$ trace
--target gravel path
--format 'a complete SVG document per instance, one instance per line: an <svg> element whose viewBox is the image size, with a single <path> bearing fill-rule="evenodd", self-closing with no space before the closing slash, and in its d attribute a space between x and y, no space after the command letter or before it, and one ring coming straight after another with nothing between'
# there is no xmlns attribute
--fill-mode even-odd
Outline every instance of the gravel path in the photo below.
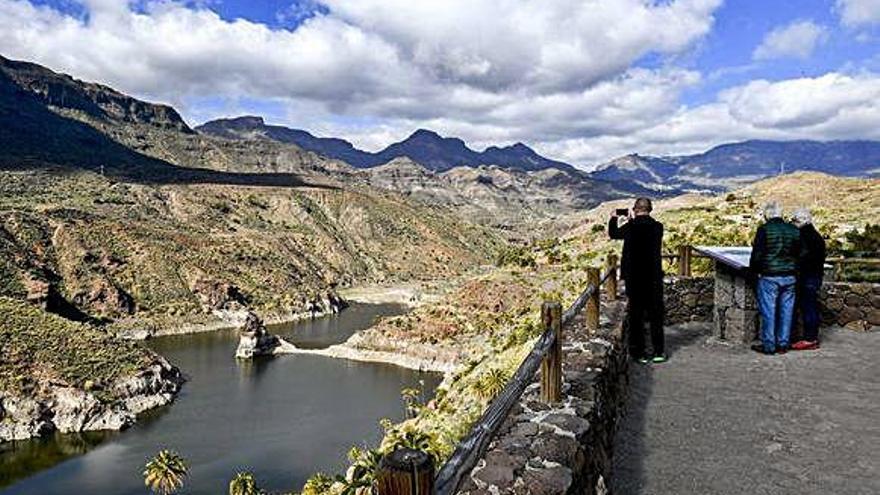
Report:
<svg viewBox="0 0 880 495"><path fill-rule="evenodd" d="M672 357L666 365L648 366L633 364L628 410L616 438L613 487L614 495L664 494L880 494L880 332L858 333L842 329L826 331L822 350L767 357L742 348L729 346L706 337L706 327L674 327L666 330Z"/></svg>

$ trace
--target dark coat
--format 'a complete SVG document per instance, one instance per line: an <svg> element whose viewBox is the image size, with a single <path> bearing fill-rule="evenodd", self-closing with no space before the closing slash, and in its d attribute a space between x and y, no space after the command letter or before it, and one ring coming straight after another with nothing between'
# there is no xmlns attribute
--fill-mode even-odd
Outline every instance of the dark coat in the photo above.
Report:
<svg viewBox="0 0 880 495"><path fill-rule="evenodd" d="M813 276L822 275L824 271L824 266L826 258L826 244L822 237L812 224L807 224L800 228L801 252L799 263L799 271L802 275Z"/></svg>
<svg viewBox="0 0 880 495"><path fill-rule="evenodd" d="M608 231L610 238L624 241L621 259L621 274L626 283L626 288L628 293L641 287L648 288L657 288L663 279L662 261L661 254L663 231L663 225L652 217L644 215L635 217L624 225L619 227L617 217L611 218L608 225Z"/></svg>

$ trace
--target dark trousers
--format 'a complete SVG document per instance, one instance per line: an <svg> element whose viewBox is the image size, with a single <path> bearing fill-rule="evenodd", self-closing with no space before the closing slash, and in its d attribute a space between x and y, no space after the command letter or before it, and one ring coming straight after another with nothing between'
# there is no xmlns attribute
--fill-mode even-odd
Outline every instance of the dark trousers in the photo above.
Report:
<svg viewBox="0 0 880 495"><path fill-rule="evenodd" d="M799 277L797 284L797 306L803 318L804 340L809 341L817 341L820 318L818 304L818 297L823 278L822 274L814 275L804 274Z"/></svg>
<svg viewBox="0 0 880 495"><path fill-rule="evenodd" d="M627 281L626 285L628 301L629 335L629 346L631 355L635 358L647 357L645 350L645 331L644 324L646 319L650 325L651 339L654 356L665 355L664 331L663 327L664 317L663 287L662 282Z"/></svg>

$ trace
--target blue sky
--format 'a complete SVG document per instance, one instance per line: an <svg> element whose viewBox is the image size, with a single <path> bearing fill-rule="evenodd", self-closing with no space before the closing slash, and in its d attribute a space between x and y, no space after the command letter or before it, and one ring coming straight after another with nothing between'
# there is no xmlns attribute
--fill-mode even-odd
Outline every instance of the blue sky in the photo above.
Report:
<svg viewBox="0 0 880 495"><path fill-rule="evenodd" d="M192 125L221 116L257 113L271 122L349 139L363 148L378 149L422 126L463 138L475 148L523 141L549 156L586 167L628 152L667 154L699 151L720 143L745 139L880 139L880 0L671 0L654 2L641 0L339 0L293 2L278 0L0 0L0 55L37 62L79 78L101 82L138 97L173 104Z"/></svg>

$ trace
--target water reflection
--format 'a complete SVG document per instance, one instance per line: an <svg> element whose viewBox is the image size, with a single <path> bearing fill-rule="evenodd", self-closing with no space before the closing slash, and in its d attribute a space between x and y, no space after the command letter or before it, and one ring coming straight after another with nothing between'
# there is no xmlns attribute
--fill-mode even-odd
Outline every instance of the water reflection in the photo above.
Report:
<svg viewBox="0 0 880 495"><path fill-rule="evenodd" d="M163 448L176 449L189 462L190 474L184 492L188 494L224 494L230 477L239 469L252 469L263 487L272 491L297 491L308 476L317 471L337 471L343 467L347 450L353 444L378 442L381 432L377 421L384 417L403 419L400 389L415 386L421 378L432 392L440 378L434 375L422 374L389 365L353 362L309 355L292 355L258 360L250 364L236 362L233 356L237 341L236 331L220 332L155 339L148 344L182 368L189 379L174 405L150 413L129 430L120 434L95 434L64 436L16 444L0 454L3 475L4 495L89 493L95 495L144 494L140 474L147 459ZM353 332L369 326L377 315L403 312L401 307L354 305L332 321L322 320L272 328L296 345L327 345L345 340Z"/></svg>
<svg viewBox="0 0 880 495"><path fill-rule="evenodd" d="M38 471L48 468L68 459L84 454L102 442L109 439L118 434L117 432L85 432L77 434L57 434L44 438L14 442L0 443L0 486L4 486Z"/></svg>

